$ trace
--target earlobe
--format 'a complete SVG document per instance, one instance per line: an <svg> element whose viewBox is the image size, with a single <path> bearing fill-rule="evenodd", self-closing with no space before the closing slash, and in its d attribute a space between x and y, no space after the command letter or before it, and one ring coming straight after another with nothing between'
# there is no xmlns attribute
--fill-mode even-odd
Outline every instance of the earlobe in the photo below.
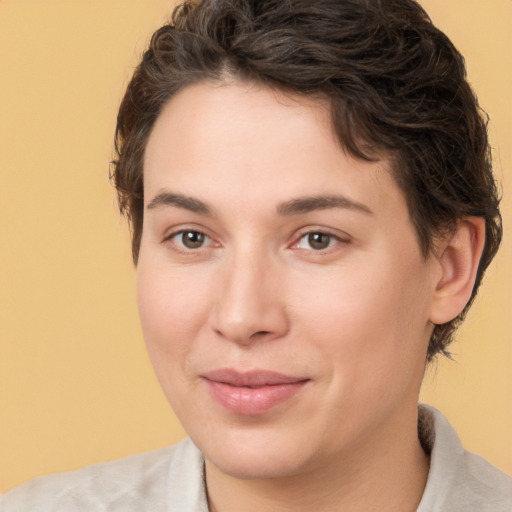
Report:
<svg viewBox="0 0 512 512"><path fill-rule="evenodd" d="M435 285L434 293L430 316L430 321L434 324L442 324L450 321L460 313L470 299L485 241L485 220L480 217L466 217L459 222L455 231L451 232L442 242L438 253L437 260L440 270L440 276Z"/></svg>

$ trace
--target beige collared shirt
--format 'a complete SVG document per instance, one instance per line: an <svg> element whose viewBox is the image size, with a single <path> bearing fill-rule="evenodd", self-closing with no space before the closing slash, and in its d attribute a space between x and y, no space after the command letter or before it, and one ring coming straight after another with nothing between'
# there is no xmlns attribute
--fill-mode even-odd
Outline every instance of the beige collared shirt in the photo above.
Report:
<svg viewBox="0 0 512 512"><path fill-rule="evenodd" d="M204 458L192 442L187 439L175 446L106 463L98 464L77 471L38 478L15 489L0 498L0 512L208 512L204 480ZM504 474L480 457L465 451L457 435L445 417L432 407L421 405L420 410L420 436L423 446L431 452L431 464L427 484L417 512L512 512L512 479Z"/></svg>

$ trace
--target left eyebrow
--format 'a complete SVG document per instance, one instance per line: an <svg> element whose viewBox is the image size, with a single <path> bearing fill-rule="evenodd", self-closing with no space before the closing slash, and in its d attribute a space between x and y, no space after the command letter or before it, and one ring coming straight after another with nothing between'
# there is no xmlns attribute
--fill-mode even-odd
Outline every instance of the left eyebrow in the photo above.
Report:
<svg viewBox="0 0 512 512"><path fill-rule="evenodd" d="M348 198L342 195L322 195L320 196L314 196L300 197L280 204L277 208L278 214L285 216L308 213L317 210L336 208L348 209L360 212L369 215L373 215L373 211L368 207L361 203Z"/></svg>
<svg viewBox="0 0 512 512"><path fill-rule="evenodd" d="M147 209L153 209L164 206L172 206L188 210L203 215L212 215L212 210L206 203L196 198L175 193L164 191L153 198L147 206Z"/></svg>

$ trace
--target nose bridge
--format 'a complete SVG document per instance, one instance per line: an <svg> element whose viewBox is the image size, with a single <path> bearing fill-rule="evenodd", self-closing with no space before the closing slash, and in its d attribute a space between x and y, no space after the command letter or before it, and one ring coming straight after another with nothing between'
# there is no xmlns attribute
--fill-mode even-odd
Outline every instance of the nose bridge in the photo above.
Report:
<svg viewBox="0 0 512 512"><path fill-rule="evenodd" d="M278 292L279 286L279 273L276 265L265 251L260 248L246 247L232 252L226 263L225 268L220 280L217 297L212 316L212 327L219 334L226 338L239 343L248 343L257 338L273 338L281 336L287 330L287 321L285 307Z"/></svg>

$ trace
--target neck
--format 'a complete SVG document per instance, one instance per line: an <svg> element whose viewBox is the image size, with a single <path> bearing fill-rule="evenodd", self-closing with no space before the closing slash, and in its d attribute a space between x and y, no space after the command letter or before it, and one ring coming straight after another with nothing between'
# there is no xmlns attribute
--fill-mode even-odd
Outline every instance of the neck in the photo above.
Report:
<svg viewBox="0 0 512 512"><path fill-rule="evenodd" d="M226 474L206 460L206 478L210 512L233 512L241 510L245 512L300 512L304 511L331 512L346 510L353 512L414 512L421 499L428 474L429 460L421 447L417 433L417 415L409 420L407 431L403 427L403 417L400 427L393 422L382 429L377 439L363 439L357 446L338 456L332 461L285 477L259 480L243 480Z"/></svg>

